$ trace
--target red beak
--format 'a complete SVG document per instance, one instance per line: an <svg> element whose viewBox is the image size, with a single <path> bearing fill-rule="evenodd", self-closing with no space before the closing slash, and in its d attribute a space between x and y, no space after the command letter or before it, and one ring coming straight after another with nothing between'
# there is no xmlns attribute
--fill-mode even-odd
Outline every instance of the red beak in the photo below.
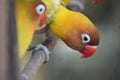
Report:
<svg viewBox="0 0 120 80"><path fill-rule="evenodd" d="M84 47L78 51L84 55L80 57L83 58L87 58L91 56L95 53L97 46L86 46Z"/></svg>
<svg viewBox="0 0 120 80"><path fill-rule="evenodd" d="M45 24L46 20L47 16L46 18L46 13L44 12L41 16L40 20L40 24L39 25L41 26Z"/></svg>

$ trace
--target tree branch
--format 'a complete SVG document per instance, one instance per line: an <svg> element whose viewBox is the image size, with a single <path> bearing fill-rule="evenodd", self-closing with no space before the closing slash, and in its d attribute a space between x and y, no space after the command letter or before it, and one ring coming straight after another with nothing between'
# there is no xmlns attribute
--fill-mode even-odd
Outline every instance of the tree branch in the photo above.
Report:
<svg viewBox="0 0 120 80"><path fill-rule="evenodd" d="M68 3L67 8L73 11L75 11L82 12L84 9L84 3L87 1L85 0L71 0L69 4Z"/></svg>
<svg viewBox="0 0 120 80"><path fill-rule="evenodd" d="M31 57L27 64L23 70L21 74L21 80L31 80L34 75L35 75L37 71L41 66L43 63L45 59L45 54L43 50L39 50L35 52ZM58 40L58 38L57 38L48 32L49 33L46 33L47 38L46 39L44 42L41 43L46 46L50 51L53 49L56 44Z"/></svg>

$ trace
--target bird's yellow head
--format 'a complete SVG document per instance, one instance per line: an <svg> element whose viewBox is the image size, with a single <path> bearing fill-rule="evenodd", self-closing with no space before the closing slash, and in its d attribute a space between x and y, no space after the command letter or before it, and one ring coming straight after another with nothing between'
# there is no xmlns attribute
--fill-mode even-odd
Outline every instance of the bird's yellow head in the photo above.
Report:
<svg viewBox="0 0 120 80"><path fill-rule="evenodd" d="M92 56L94 54L99 43L99 34L97 29L93 23L84 15L82 13L76 12L75 12L68 10L65 8L61 6L59 9L59 10L56 14L53 21L50 25L50 28L53 33L54 34L56 35L64 41L67 45L73 49L77 50L78 51L84 55L81 57L86 58Z"/></svg>

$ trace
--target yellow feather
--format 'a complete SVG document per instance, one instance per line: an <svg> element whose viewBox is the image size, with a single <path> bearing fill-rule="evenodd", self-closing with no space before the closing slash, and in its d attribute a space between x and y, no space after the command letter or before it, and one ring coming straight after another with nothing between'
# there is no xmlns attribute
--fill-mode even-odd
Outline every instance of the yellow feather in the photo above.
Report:
<svg viewBox="0 0 120 80"><path fill-rule="evenodd" d="M71 0L69 0L60 0L63 1L66 6L70 1Z"/></svg>
<svg viewBox="0 0 120 80"><path fill-rule="evenodd" d="M24 5L24 3L17 3L20 1L16 2L16 18L17 32L18 46L18 50L20 58L22 58L26 51L26 50L31 42L35 29L35 25L34 27L33 22L30 17L30 13L27 12L27 5Z"/></svg>
<svg viewBox="0 0 120 80"><path fill-rule="evenodd" d="M81 32L84 28L85 29L89 26L93 27L92 26L95 28L93 24L86 16L81 13L77 12L74 12L67 9L62 6L59 6L59 8L57 12L56 12L53 20L51 24L50 23L50 28L51 32L52 32L56 35L61 38L61 39L66 38L67 34L70 32L72 31L70 30L77 29L81 29Z"/></svg>

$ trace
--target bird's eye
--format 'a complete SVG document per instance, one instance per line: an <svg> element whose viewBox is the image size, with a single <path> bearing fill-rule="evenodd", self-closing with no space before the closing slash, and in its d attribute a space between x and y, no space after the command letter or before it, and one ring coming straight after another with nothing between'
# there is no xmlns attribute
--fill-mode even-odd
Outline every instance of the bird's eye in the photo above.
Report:
<svg viewBox="0 0 120 80"><path fill-rule="evenodd" d="M89 43L90 41L90 36L87 34L82 34L81 37L83 43Z"/></svg>
<svg viewBox="0 0 120 80"><path fill-rule="evenodd" d="M45 10L45 6L42 4L41 4L36 7L36 11L39 15L43 14L43 13Z"/></svg>

